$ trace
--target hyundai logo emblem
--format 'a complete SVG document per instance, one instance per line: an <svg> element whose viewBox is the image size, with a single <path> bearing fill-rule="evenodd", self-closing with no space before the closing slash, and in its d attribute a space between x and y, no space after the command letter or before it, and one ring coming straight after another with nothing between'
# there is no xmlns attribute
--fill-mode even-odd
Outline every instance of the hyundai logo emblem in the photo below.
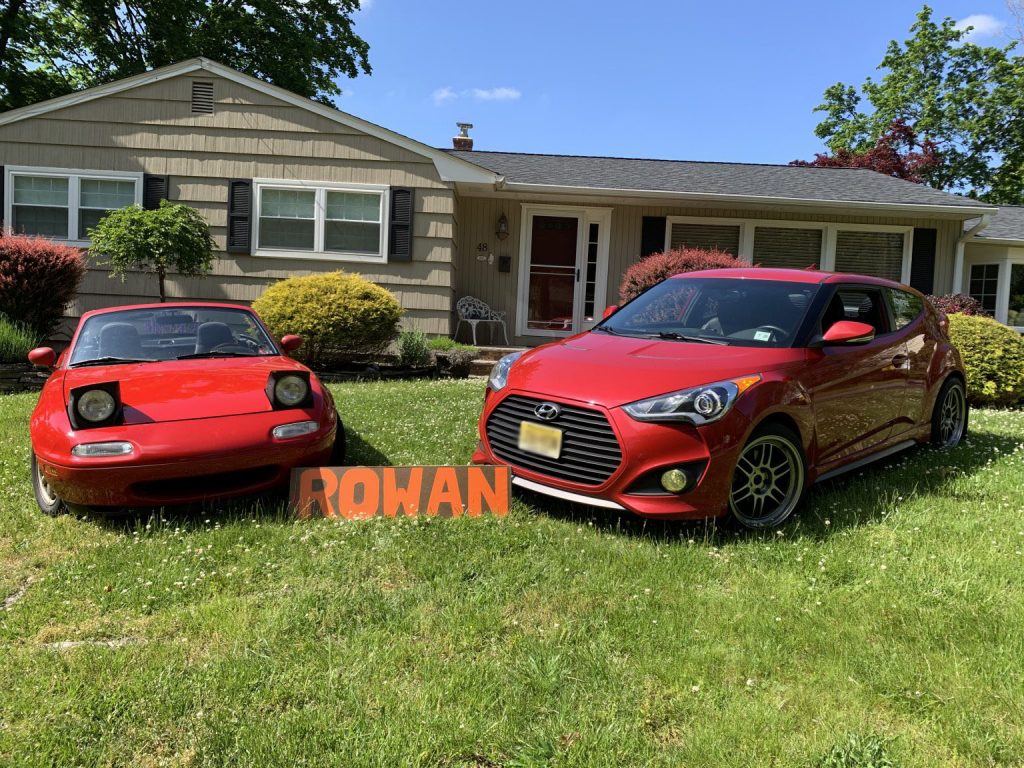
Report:
<svg viewBox="0 0 1024 768"><path fill-rule="evenodd" d="M560 407L556 404L548 402L544 402L537 406L534 410L535 415L539 418L546 421L551 421L558 417L561 411Z"/></svg>

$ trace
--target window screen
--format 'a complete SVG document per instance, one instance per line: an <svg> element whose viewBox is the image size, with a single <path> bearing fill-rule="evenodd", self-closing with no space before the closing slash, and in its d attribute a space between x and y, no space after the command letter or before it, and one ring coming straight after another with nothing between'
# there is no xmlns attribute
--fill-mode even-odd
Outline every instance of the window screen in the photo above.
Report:
<svg viewBox="0 0 1024 768"><path fill-rule="evenodd" d="M763 267L790 268L803 269L809 267L818 268L820 261L823 232L819 229L801 229L781 227L765 227L757 226L755 230L753 256L753 263Z"/></svg>
<svg viewBox="0 0 1024 768"><path fill-rule="evenodd" d="M64 239L68 238L69 206L69 178L46 176L15 175L13 179L12 212L12 228L19 233Z"/></svg>
<svg viewBox="0 0 1024 768"><path fill-rule="evenodd" d="M903 233L894 233L863 231L839 231L837 235L835 263L835 271L847 273L869 275L899 281L902 277L904 238Z"/></svg>
<svg viewBox="0 0 1024 768"><path fill-rule="evenodd" d="M691 223L672 223L670 245L672 249L683 248L693 248L707 250L723 250L735 256L739 255L740 225L697 224Z"/></svg>

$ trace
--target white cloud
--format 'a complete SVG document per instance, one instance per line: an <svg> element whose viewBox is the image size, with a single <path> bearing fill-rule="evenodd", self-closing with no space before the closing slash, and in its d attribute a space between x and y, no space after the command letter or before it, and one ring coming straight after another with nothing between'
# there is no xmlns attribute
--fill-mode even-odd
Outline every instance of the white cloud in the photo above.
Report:
<svg viewBox="0 0 1024 768"><path fill-rule="evenodd" d="M374 6L375 0L360 0L360 11L367 12L371 10Z"/></svg>
<svg viewBox="0 0 1024 768"><path fill-rule="evenodd" d="M963 40L972 42L980 38L990 38L1002 35L1006 27L1006 23L990 14L972 14L956 22L956 29L962 30L972 28L965 36Z"/></svg>
<svg viewBox="0 0 1024 768"><path fill-rule="evenodd" d="M446 86L437 89L433 92L432 97L433 101L436 106L439 106L449 101L456 99L459 95L450 87Z"/></svg>
<svg viewBox="0 0 1024 768"><path fill-rule="evenodd" d="M509 100L515 100L521 98L521 92L517 89L509 87L497 87L489 89L474 88L471 92L474 98L480 100L498 100L502 101Z"/></svg>
<svg viewBox="0 0 1024 768"><path fill-rule="evenodd" d="M522 94L518 89L510 87L498 87L487 89L475 88L458 91L449 86L436 89L432 94L434 105L439 106L454 100L464 98L472 98L479 101L510 101L519 99Z"/></svg>

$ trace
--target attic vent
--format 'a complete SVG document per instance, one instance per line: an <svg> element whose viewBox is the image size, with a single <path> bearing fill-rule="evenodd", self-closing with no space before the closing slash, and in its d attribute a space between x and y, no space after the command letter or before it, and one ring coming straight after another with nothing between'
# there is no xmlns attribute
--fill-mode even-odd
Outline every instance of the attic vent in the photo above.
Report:
<svg viewBox="0 0 1024 768"><path fill-rule="evenodd" d="M198 114L211 114L214 112L213 91L213 82L206 82L192 81L191 106L191 112Z"/></svg>

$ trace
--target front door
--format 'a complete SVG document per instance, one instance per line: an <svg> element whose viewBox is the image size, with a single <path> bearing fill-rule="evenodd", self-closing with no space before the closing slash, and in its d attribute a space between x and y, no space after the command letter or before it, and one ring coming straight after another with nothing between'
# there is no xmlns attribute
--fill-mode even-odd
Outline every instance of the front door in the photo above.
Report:
<svg viewBox="0 0 1024 768"><path fill-rule="evenodd" d="M528 336L563 336L589 329L600 320L606 303L608 235L610 209L562 209L527 205L524 209L524 222L517 320L517 334Z"/></svg>

